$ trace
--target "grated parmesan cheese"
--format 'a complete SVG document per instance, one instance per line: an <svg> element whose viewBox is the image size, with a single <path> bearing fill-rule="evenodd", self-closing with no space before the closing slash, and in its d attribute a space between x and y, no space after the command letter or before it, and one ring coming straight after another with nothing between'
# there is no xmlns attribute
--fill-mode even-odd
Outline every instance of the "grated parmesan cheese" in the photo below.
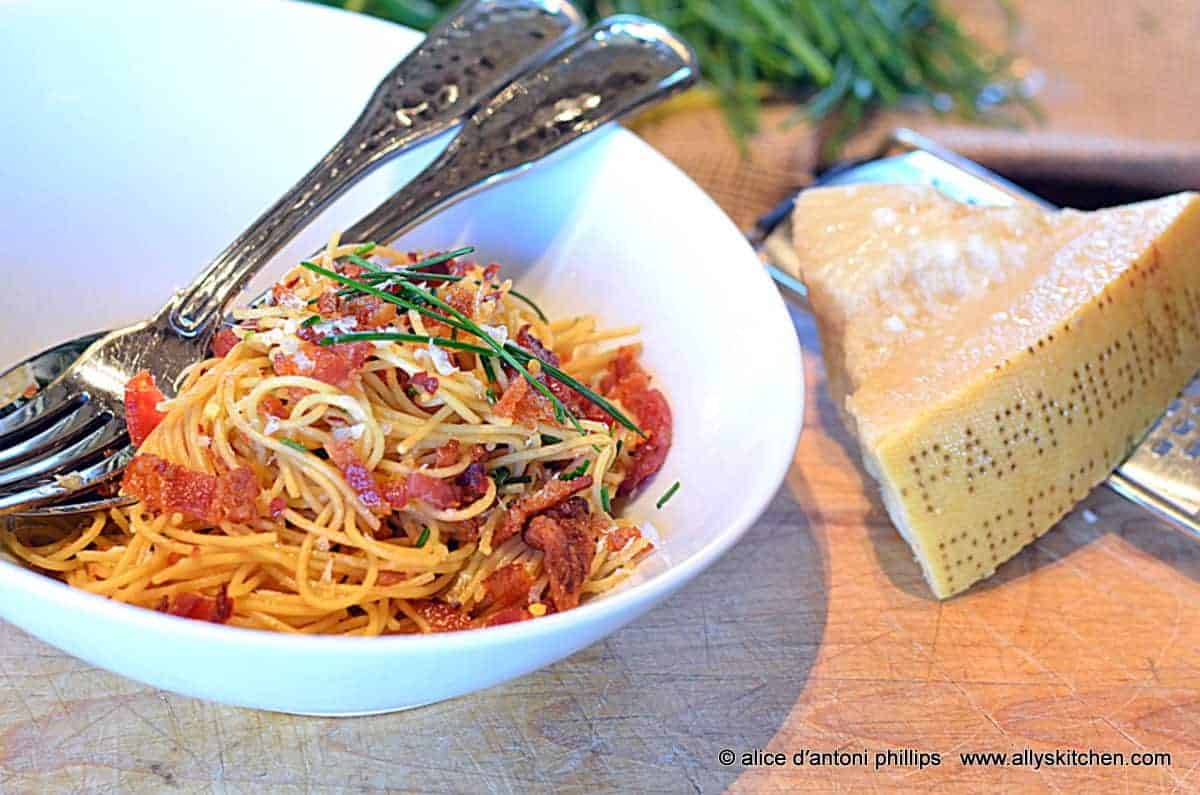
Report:
<svg viewBox="0 0 1200 795"><path fill-rule="evenodd" d="M364 423L358 423L353 425L343 427L335 428L332 433L333 437L338 440L356 440L361 437L365 429Z"/></svg>

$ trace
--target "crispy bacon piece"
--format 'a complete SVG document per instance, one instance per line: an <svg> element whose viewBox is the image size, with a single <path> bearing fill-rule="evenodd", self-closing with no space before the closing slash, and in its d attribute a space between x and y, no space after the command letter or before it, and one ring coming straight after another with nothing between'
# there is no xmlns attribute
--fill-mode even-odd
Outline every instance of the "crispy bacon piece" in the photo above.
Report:
<svg viewBox="0 0 1200 795"><path fill-rule="evenodd" d="M138 498L150 509L157 512L179 512L189 519L215 524L224 521L243 523L249 522L257 515L256 502L259 492L259 486L253 472L245 467L217 476L192 470L150 454L142 454L135 457L128 466L122 480L122 490Z"/></svg>
<svg viewBox="0 0 1200 795"><path fill-rule="evenodd" d="M460 489L460 498L462 502L473 502L487 493L488 489L488 480L483 463L476 462L471 464L456 478L455 483Z"/></svg>
<svg viewBox="0 0 1200 795"><path fill-rule="evenodd" d="M546 374L538 377L550 390L574 415L601 422L612 424L613 418L596 405L566 384L550 375ZM524 324L517 333L516 342L544 363L557 367L560 363L559 357L530 332L530 325Z"/></svg>
<svg viewBox="0 0 1200 795"><path fill-rule="evenodd" d="M297 355L291 356L278 352L273 359L273 368L278 375L304 375L341 388L349 386L351 378L369 357L373 349L371 342L357 342L326 346L304 341Z"/></svg>
<svg viewBox="0 0 1200 795"><path fill-rule="evenodd" d="M331 459L341 472L346 483L358 496L361 503L373 513L382 515L390 511L389 503L382 494L373 474L359 458L352 442L348 440L335 440L325 445Z"/></svg>
<svg viewBox="0 0 1200 795"><path fill-rule="evenodd" d="M552 479L536 492L519 499L507 509L504 519L493 535L492 544L497 546L523 530L529 518L558 505L574 495L590 487L593 481L589 474L568 481Z"/></svg>
<svg viewBox="0 0 1200 795"><path fill-rule="evenodd" d="M286 284L278 283L272 286L270 304L278 306L290 306L298 304L304 304L303 300L297 297L291 288L296 284L293 280Z"/></svg>
<svg viewBox="0 0 1200 795"><path fill-rule="evenodd" d="M281 399L274 395L268 395L259 402L259 411L268 415L281 419L287 418L289 414Z"/></svg>
<svg viewBox="0 0 1200 795"><path fill-rule="evenodd" d="M194 592L186 592L178 594L172 599L164 597L157 608L162 612L181 617L221 624L227 623L234 611L234 600L228 596L226 585L221 583L215 597L210 597Z"/></svg>
<svg viewBox="0 0 1200 795"><path fill-rule="evenodd" d="M335 262L334 270L351 279L356 279L364 273L366 269L358 264L345 260Z"/></svg>
<svg viewBox="0 0 1200 795"><path fill-rule="evenodd" d="M269 508L269 513L272 518L278 518L287 507L287 499L282 496L277 496L270 501Z"/></svg>
<svg viewBox="0 0 1200 795"><path fill-rule="evenodd" d="M215 335L211 343L211 348L214 355L218 357L225 357L240 340L231 327L222 327Z"/></svg>
<svg viewBox="0 0 1200 795"><path fill-rule="evenodd" d="M412 607L430 626L432 632L444 632L470 629L472 625L472 619L460 610L440 601L424 599L410 601Z"/></svg>
<svg viewBox="0 0 1200 795"><path fill-rule="evenodd" d="M448 467L458 462L460 458L460 442L456 439L451 439L446 443L435 449L433 455L433 466L437 468Z"/></svg>
<svg viewBox="0 0 1200 795"><path fill-rule="evenodd" d="M556 610L561 611L573 608L578 605L585 580L590 569L595 540L590 531L590 523L587 518L556 519L546 515L539 515L532 519L524 533L526 543L543 552L543 563L548 575L550 595Z"/></svg>
<svg viewBox="0 0 1200 795"><path fill-rule="evenodd" d="M484 604L487 609L495 607L507 607L527 604L529 600L529 593L535 581L529 574L523 564L514 562L499 568L486 577L482 583L485 594Z"/></svg>
<svg viewBox="0 0 1200 795"><path fill-rule="evenodd" d="M163 419L166 415L157 409L157 404L166 398L157 387L153 375L147 370L142 370L133 376L127 383L125 387L124 401L126 413L126 422L131 440L135 447L140 446L145 439Z"/></svg>
<svg viewBox="0 0 1200 795"><path fill-rule="evenodd" d="M631 466L617 493L622 496L630 494L661 469L672 443L672 416L670 407L661 391L650 387L650 377L636 361L636 349L631 346L620 348L617 356L609 365L608 373L601 380L601 390L606 396L616 399L633 414L639 426L648 436L631 452Z"/></svg>
<svg viewBox="0 0 1200 795"><path fill-rule="evenodd" d="M494 262L487 265L483 270L483 277L484 281L489 282L494 281L499 275L501 268L501 264Z"/></svg>
<svg viewBox="0 0 1200 795"><path fill-rule="evenodd" d="M441 479L430 477L418 472L413 472L406 476L405 489L408 499L418 499L437 509L442 510L458 506L461 499L460 493L453 483Z"/></svg>
<svg viewBox="0 0 1200 795"><path fill-rule="evenodd" d="M390 325L395 321L398 315L396 305L373 295L368 295L353 299L348 308L352 309L358 328L378 328Z"/></svg>
<svg viewBox="0 0 1200 795"><path fill-rule="evenodd" d="M409 376L409 383L432 396L436 393L439 386L439 379L424 371L420 371Z"/></svg>
<svg viewBox="0 0 1200 795"><path fill-rule="evenodd" d="M531 325L527 324L521 326L516 337L517 344L528 351L541 361L556 366L560 364L559 357L530 332Z"/></svg>
<svg viewBox="0 0 1200 795"><path fill-rule="evenodd" d="M386 571L380 571L377 577L376 585L380 587L387 587L398 584L405 581L409 576L404 572Z"/></svg>
<svg viewBox="0 0 1200 795"><path fill-rule="evenodd" d="M339 315L342 302L334 289L328 289L323 292L318 297L316 305L317 311L323 318L331 318Z"/></svg>
<svg viewBox="0 0 1200 795"><path fill-rule="evenodd" d="M487 627L491 627L528 620L533 618L532 614L524 607L517 607L515 606L502 609L482 620L482 626Z"/></svg>
<svg viewBox="0 0 1200 795"><path fill-rule="evenodd" d="M505 417L524 425L534 425L540 421L549 421L554 419L553 407L544 396L532 388L524 378L514 374L513 378L493 410L497 416Z"/></svg>
<svg viewBox="0 0 1200 795"><path fill-rule="evenodd" d="M379 489L383 498L392 508L401 509L407 504L408 497L405 478L399 478L386 480L379 483Z"/></svg>
<svg viewBox="0 0 1200 795"><path fill-rule="evenodd" d="M642 536L639 529L635 527L619 527L607 535L606 542L609 550L615 552L621 550L629 543Z"/></svg>

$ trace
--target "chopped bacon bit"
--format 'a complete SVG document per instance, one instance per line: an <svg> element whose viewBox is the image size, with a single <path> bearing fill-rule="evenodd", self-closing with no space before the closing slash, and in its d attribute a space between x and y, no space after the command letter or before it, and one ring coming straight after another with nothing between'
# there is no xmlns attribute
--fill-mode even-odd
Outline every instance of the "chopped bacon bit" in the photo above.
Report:
<svg viewBox="0 0 1200 795"><path fill-rule="evenodd" d="M410 375L409 381L412 385L421 389L431 396L437 392L439 385L439 379L423 371Z"/></svg>
<svg viewBox="0 0 1200 795"><path fill-rule="evenodd" d="M670 407L661 391L650 387L650 377L636 361L636 349L630 346L620 348L617 356L609 365L609 371L601 380L602 393L617 400L633 415L639 426L648 436L632 450L630 467L617 493L622 496L630 494L661 469L672 443L672 415Z"/></svg>
<svg viewBox="0 0 1200 795"><path fill-rule="evenodd" d="M476 266L474 261L455 258L444 262L445 271L448 275L465 276Z"/></svg>
<svg viewBox="0 0 1200 795"><path fill-rule="evenodd" d="M415 612L427 622L433 632L443 632L470 629L472 625L470 617L457 608L443 602L428 599L412 600L410 603Z"/></svg>
<svg viewBox="0 0 1200 795"><path fill-rule="evenodd" d="M21 394L22 399L29 399L35 396L39 391L39 386L35 383L30 383Z"/></svg>
<svg viewBox="0 0 1200 795"><path fill-rule="evenodd" d="M408 579L408 575L404 572L386 571L380 571L377 577L376 585L382 587L387 587L401 583Z"/></svg>
<svg viewBox="0 0 1200 795"><path fill-rule="evenodd" d="M335 263L334 270L349 278L356 279L364 273L366 269L359 265L348 261L340 261Z"/></svg>
<svg viewBox="0 0 1200 795"><path fill-rule="evenodd" d="M325 445L331 459L341 472L346 483L358 496L361 503L373 513L382 515L391 511L388 502L382 494L373 474L362 461L355 450L353 443L348 440L336 439Z"/></svg>
<svg viewBox="0 0 1200 795"><path fill-rule="evenodd" d="M462 498L457 488L451 483L445 480L430 477L419 472L413 472L406 476L405 490L409 498L418 499L437 509L443 510L458 506Z"/></svg>
<svg viewBox="0 0 1200 795"><path fill-rule="evenodd" d="M526 607L509 607L500 610L483 620L483 627L493 627L522 621L532 619L533 616Z"/></svg>
<svg viewBox="0 0 1200 795"><path fill-rule="evenodd" d="M469 318L473 317L475 309L475 300L476 294L473 290L469 290L458 286L454 286L445 293L443 299L448 304L461 313Z"/></svg>
<svg viewBox="0 0 1200 795"><path fill-rule="evenodd" d="M135 456L128 466L122 481L122 487L125 492L139 498L150 510L158 512L179 512L189 519L217 523L223 521L246 523L255 517L259 486L252 471L244 467L218 476L195 471L149 454Z"/></svg>
<svg viewBox="0 0 1200 795"><path fill-rule="evenodd" d="M294 285L294 281L291 285L277 283L271 287L271 299L270 303L273 305L285 305L297 299L290 287Z"/></svg>
<svg viewBox="0 0 1200 795"><path fill-rule="evenodd" d="M589 516L591 511L586 499L578 496L574 496L556 505L546 509L543 513L553 518L560 519L577 519Z"/></svg>
<svg viewBox="0 0 1200 795"><path fill-rule="evenodd" d="M351 304L358 328L380 328L391 324L397 319L397 310L395 305L376 296L370 295L354 299Z"/></svg>
<svg viewBox="0 0 1200 795"><path fill-rule="evenodd" d="M348 387L352 376L366 362L373 350L371 342L357 342L326 346L304 341L298 355L294 357L279 353L273 358L273 368L278 375L304 375L341 388Z"/></svg>
<svg viewBox="0 0 1200 795"><path fill-rule="evenodd" d="M318 297L316 305L318 313L323 317L333 317L339 314L341 303L342 303L335 290L330 289L325 291Z"/></svg>
<svg viewBox="0 0 1200 795"><path fill-rule="evenodd" d="M515 375L492 411L498 416L508 418L520 424L533 425L542 420L550 421L554 418L553 408L548 400L538 392L532 389L524 377Z"/></svg>
<svg viewBox="0 0 1200 795"><path fill-rule="evenodd" d="M516 337L517 344L524 348L543 362L556 366L560 363L558 356L530 332L531 325L527 324L521 326Z"/></svg>
<svg viewBox="0 0 1200 795"><path fill-rule="evenodd" d="M217 332L212 341L211 346L213 354L218 357L225 357L240 340L232 328L224 327Z"/></svg>
<svg viewBox="0 0 1200 795"><path fill-rule="evenodd" d="M578 606L585 580L590 569L595 540L589 532L590 526L588 520L555 519L545 515L533 517L524 533L526 543L543 552L543 564L548 575L550 595L556 610L561 611Z"/></svg>
<svg viewBox="0 0 1200 795"><path fill-rule="evenodd" d="M443 445L435 449L433 455L433 465L437 468L448 467L458 462L460 458L460 442L456 439L452 439Z"/></svg>
<svg viewBox="0 0 1200 795"><path fill-rule="evenodd" d="M609 550L615 552L625 548L626 545L640 537L642 535L639 529L635 527L619 527L607 535L606 542Z"/></svg>
<svg viewBox="0 0 1200 795"><path fill-rule="evenodd" d="M488 282L493 281L498 277L501 269L501 264L494 262L487 265L483 270L483 279Z"/></svg>
<svg viewBox="0 0 1200 795"><path fill-rule="evenodd" d="M164 596L158 607L159 610L176 616L222 624L226 623L233 614L234 600L228 596L226 584L221 584L215 597L210 597L194 592L186 592L178 594L172 599Z"/></svg>
<svg viewBox="0 0 1200 795"><path fill-rule="evenodd" d="M273 518L278 518L287 507L287 499L282 496L277 496L270 501L269 508L269 515Z"/></svg>
<svg viewBox="0 0 1200 795"><path fill-rule="evenodd" d="M252 521L257 515L255 504L260 491L258 483L253 471L248 468L241 467L216 478L216 485L213 501L213 508L217 515L231 522L244 523Z"/></svg>
<svg viewBox="0 0 1200 795"><path fill-rule="evenodd" d="M488 489L488 480L484 465L479 462L471 463L454 481L461 491L460 499L465 502L473 502L487 493Z"/></svg>
<svg viewBox="0 0 1200 795"><path fill-rule="evenodd" d="M503 522L495 531L492 541L493 546L497 546L522 531L529 518L567 500L575 494L591 487L593 481L589 474L569 481L554 479L550 480L538 491L519 499L507 509Z"/></svg>
<svg viewBox="0 0 1200 795"><path fill-rule="evenodd" d="M495 570L484 579L482 583L485 595L485 604L487 608L528 604L529 594L534 582L523 564L514 562Z"/></svg>
<svg viewBox="0 0 1200 795"><path fill-rule="evenodd" d="M260 412L281 419L289 417L289 413L279 397L272 395L268 395L261 400L258 407Z"/></svg>
<svg viewBox="0 0 1200 795"><path fill-rule="evenodd" d="M379 489L384 500L393 508L400 509L406 505L408 498L405 478L399 478L384 481L379 484Z"/></svg>
<svg viewBox="0 0 1200 795"><path fill-rule="evenodd" d="M612 424L613 418L602 409L560 380L548 375L543 375L538 378L543 381L554 395L575 415L596 421ZM517 333L516 342L535 356L540 361L557 367L560 363L559 357L530 332L530 325L524 324Z"/></svg>
<svg viewBox="0 0 1200 795"><path fill-rule="evenodd" d="M166 398L157 387L153 375L147 370L142 370L133 376L126 384L124 398L127 426L131 440L135 447L140 446L145 439L158 425L166 415L158 410L157 405Z"/></svg>

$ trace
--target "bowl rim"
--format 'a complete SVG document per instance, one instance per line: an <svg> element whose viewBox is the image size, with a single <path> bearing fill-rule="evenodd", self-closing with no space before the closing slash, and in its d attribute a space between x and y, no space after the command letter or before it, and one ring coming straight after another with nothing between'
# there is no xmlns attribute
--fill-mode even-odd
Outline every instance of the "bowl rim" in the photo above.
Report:
<svg viewBox="0 0 1200 795"><path fill-rule="evenodd" d="M696 577L728 551L760 517L783 483L794 455L803 424L806 395L802 352L783 300L750 245L743 240L749 280L757 280L770 306L774 301L778 328L788 335L770 334L770 344L780 347L774 391L794 397L781 405L791 407L786 428L768 458L763 470L777 474L738 487L743 495L736 515L714 537L679 563L673 563L650 577L561 613L499 626L440 633L370 636L304 635L216 624L173 616L85 591L33 570L5 556L0 556L0 575L8 580L8 587L18 589L42 603L42 609L71 610L152 633L163 640L178 638L193 642L280 652L315 653L394 654L417 648L422 652L459 650L486 643L513 643L544 638L580 626L628 615L640 605L653 605ZM640 155L657 160L699 195L698 199L726 222L728 233L742 235L719 207L689 176L633 133L620 127L609 132L640 151ZM390 27L419 42L421 33L385 21L359 16L363 23ZM299 3L292 5L321 13L342 11Z"/></svg>

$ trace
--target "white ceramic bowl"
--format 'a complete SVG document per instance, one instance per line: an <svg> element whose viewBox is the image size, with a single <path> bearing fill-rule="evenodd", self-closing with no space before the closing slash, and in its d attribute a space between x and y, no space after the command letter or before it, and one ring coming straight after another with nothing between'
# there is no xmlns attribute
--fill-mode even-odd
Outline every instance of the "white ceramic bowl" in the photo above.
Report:
<svg viewBox="0 0 1200 795"><path fill-rule="evenodd" d="M694 184L635 136L612 127L511 183L460 204L410 236L413 247L474 243L484 256L506 263L525 288L557 312L586 309L611 324L642 323L648 365L666 392L675 412L675 443L662 474L629 511L660 529L662 546L627 587L562 615L484 630L417 637L353 638L297 637L206 624L112 603L0 559L0 616L49 643L96 665L163 688L226 703L299 713L356 714L398 709L449 698L530 672L588 645L654 606L707 567L739 539L775 494L792 456L803 413L802 368L794 331L780 298L736 228ZM0 4L0 93L10 110L0 135L0 223L5 241L0 258L5 280L0 362L7 363L85 331L114 326L150 312L322 154L356 112L378 78L418 39L412 31L319 7L272 2L104 4L32 1ZM434 155L438 143L375 175L334 208L275 264L274 273L384 198ZM661 511L653 502L676 479L683 487Z"/></svg>

